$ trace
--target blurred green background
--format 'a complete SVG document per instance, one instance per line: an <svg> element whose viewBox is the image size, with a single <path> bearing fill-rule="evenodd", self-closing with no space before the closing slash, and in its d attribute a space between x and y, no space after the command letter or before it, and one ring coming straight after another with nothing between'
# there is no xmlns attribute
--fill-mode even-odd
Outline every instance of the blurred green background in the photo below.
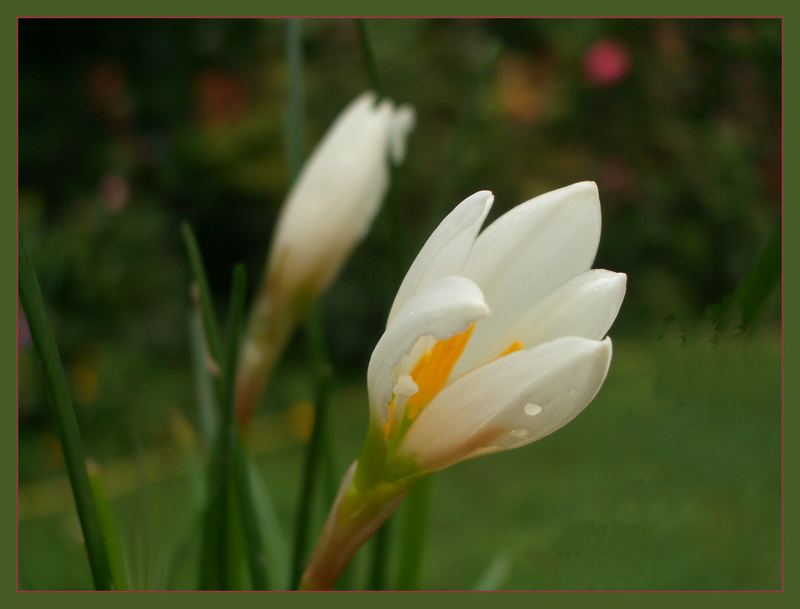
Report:
<svg viewBox="0 0 800 609"><path fill-rule="evenodd" d="M780 586L780 375L781 27L779 20L381 20L368 22L386 95L414 106L418 115L406 162L395 174L389 199L402 207L406 265L447 210L477 189L494 190L494 216L533 196L579 180L598 182L605 224L596 266L628 273L628 294L614 329L615 359L605 387L590 408L570 426L532 446L461 465L435 476L422 587L472 588L488 568L501 588L775 588ZM191 515L197 511L196 469L203 445L189 347L189 272L177 231L184 218L195 227L220 305L228 291L232 264L244 260L253 279L260 275L272 228L289 183L283 142L287 72L284 20L21 20L19 27L19 213L56 332L89 454L99 464L124 536L130 578L137 587L193 587L198 540ZM20 585L24 588L88 588L91 580L39 371L23 319L20 323ZM383 212L321 304L336 376L333 415L337 474L354 457L367 419L365 369L396 287L390 264L391 215ZM284 531L291 531L312 393L301 332L276 373L253 438L253 451ZM346 103L369 86L355 25L351 20L310 20L303 23L309 149ZM168 563L178 550L180 569Z"/></svg>

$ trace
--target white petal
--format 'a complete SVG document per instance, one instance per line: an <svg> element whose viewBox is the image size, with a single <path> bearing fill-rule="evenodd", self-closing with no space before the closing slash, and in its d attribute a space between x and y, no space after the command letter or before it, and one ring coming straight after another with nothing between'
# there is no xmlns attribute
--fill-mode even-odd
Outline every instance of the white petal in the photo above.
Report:
<svg viewBox="0 0 800 609"><path fill-rule="evenodd" d="M544 194L514 208L495 221L478 236L473 247L463 273L481 286L493 314L476 329L467 348L470 353L483 350L511 319L517 318L553 290L591 267L599 243L601 223L600 206L596 184L589 182L583 182ZM455 374L466 371L460 365Z"/></svg>
<svg viewBox="0 0 800 609"><path fill-rule="evenodd" d="M282 278L295 284L310 284L315 290L322 290L330 283L353 248L366 232L379 207L388 186L389 174L388 162L392 140L400 137L395 121L395 110L390 101L384 101L376 105L373 94L363 94L353 101L336 120L312 153L293 186L281 213L273 242L270 263L275 271L279 264ZM406 131L411 127L406 119Z"/></svg>
<svg viewBox="0 0 800 609"><path fill-rule="evenodd" d="M626 290L626 275L601 269L592 269L579 275L552 292L519 318L511 320L493 336L485 336L482 349L466 350L459 362L459 370L467 371L482 365L496 358L512 344L519 340L526 349L561 337L575 336L599 341L605 336L618 314ZM458 369L453 377L457 378Z"/></svg>
<svg viewBox="0 0 800 609"><path fill-rule="evenodd" d="M449 385L422 411L409 430L399 449L401 455L416 458L422 468L434 471L472 457L517 447L544 437L568 423L584 409L594 397L604 381L611 359L610 338L600 342L581 338L569 337L511 354L466 374Z"/></svg>
<svg viewBox="0 0 800 609"><path fill-rule="evenodd" d="M448 276L433 282L407 302L386 330L373 351L368 368L368 383L370 402L373 412L381 422L386 422L387 406L391 399L393 390L399 380L401 386L409 385L400 379L409 372L415 363L408 356L416 346L423 342L446 338L465 330L474 321L488 314L489 310L477 285L464 277ZM422 351L427 350L429 343Z"/></svg>
<svg viewBox="0 0 800 609"><path fill-rule="evenodd" d="M405 156L406 146L406 142L408 135L415 125L416 118L413 108L407 105L402 105L395 112L392 121L390 137L391 138L390 147L392 161L396 164L401 163Z"/></svg>
<svg viewBox="0 0 800 609"><path fill-rule="evenodd" d="M465 199L450 212L434 231L423 246L406 274L393 303L387 323L392 322L397 313L409 299L436 279L449 275L459 274L468 257L476 236L492 205L493 195L488 191L480 191Z"/></svg>

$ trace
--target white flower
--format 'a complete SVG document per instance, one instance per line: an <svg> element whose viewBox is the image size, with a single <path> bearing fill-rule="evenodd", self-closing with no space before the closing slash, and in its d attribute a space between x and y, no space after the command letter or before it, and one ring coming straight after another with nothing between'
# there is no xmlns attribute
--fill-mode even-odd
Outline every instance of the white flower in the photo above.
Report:
<svg viewBox="0 0 800 609"><path fill-rule="evenodd" d="M280 275L289 285L318 293L326 288L334 278L349 254L366 233L388 188L390 171L389 162L400 163L405 153L405 140L414 123L413 111L407 106L396 107L388 100L377 101L372 93L364 93L354 100L339 116L310 156L290 192L278 222L270 254L269 273Z"/></svg>
<svg viewBox="0 0 800 609"><path fill-rule="evenodd" d="M373 423L381 425L388 450L387 459L432 472L473 457L528 444L560 428L580 413L593 399L605 379L611 357L611 339L602 340L617 315L625 292L626 275L591 268L599 241L601 224L600 207L596 184L586 181L539 196L510 210L477 235L494 199L490 192L479 192L459 204L442 222L420 251L397 293L386 328L373 353L367 374Z"/></svg>
<svg viewBox="0 0 800 609"><path fill-rule="evenodd" d="M368 230L389 185L390 163L399 164L404 156L406 139L414 123L414 111L408 106L398 107L388 100L377 101L372 93L364 93L351 102L334 122L304 165L286 200L277 224L262 284L253 308L241 354L236 385L236 412L241 423L245 425L256 406L267 377L297 322L313 299L331 284L351 252Z"/></svg>
<svg viewBox="0 0 800 609"><path fill-rule="evenodd" d="M528 444L560 428L580 413L596 395L606 377L611 357L611 342L605 336L620 308L626 285L626 275L591 268L599 242L601 218L596 184L583 182L542 195L512 209L478 234L494 199L488 191L479 192L459 204L441 223L422 248L398 290L385 331L372 354L367 374L372 421L360 457L345 477L302 581L303 589L329 589L362 543L376 531L420 477L470 458Z"/></svg>

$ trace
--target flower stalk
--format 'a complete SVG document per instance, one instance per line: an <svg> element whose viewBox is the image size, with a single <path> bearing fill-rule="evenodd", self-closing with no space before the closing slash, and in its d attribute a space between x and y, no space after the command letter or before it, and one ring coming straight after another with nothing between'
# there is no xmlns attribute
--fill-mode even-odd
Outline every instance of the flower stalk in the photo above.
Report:
<svg viewBox="0 0 800 609"><path fill-rule="evenodd" d="M425 474L409 462L395 460L387 450L380 428L372 423L358 460L351 465L344 477L310 562L303 575L300 586L301 590L320 590L333 589L338 578L361 546L379 529L400 504L414 485Z"/></svg>

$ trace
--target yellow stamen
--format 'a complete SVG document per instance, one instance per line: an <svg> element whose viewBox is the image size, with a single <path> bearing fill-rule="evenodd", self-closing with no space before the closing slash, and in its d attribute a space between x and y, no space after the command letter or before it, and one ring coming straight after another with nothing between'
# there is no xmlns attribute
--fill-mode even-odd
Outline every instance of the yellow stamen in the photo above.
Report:
<svg viewBox="0 0 800 609"><path fill-rule="evenodd" d="M411 377L418 387L418 391L408 399L405 418L412 420L416 418L420 412L441 390L447 382L454 367L469 341L476 323L472 323L466 330L447 339L437 341L432 348L419 358L411 373ZM388 438L392 428L396 411L396 397L390 402L387 420L384 426L384 434ZM514 341L496 357L499 358L520 350L524 347L522 341Z"/></svg>
<svg viewBox="0 0 800 609"><path fill-rule="evenodd" d="M449 338L437 341L433 347L419 359L411 374L412 378L419 388L418 392L409 398L407 412L409 418L413 420L419 413L424 406L428 404L445 385L453 368L467 345L475 326L474 321L466 330Z"/></svg>
<svg viewBox="0 0 800 609"><path fill-rule="evenodd" d="M497 359L501 358L514 352L518 351L522 349L524 345L521 341L514 341L504 350L498 355Z"/></svg>

